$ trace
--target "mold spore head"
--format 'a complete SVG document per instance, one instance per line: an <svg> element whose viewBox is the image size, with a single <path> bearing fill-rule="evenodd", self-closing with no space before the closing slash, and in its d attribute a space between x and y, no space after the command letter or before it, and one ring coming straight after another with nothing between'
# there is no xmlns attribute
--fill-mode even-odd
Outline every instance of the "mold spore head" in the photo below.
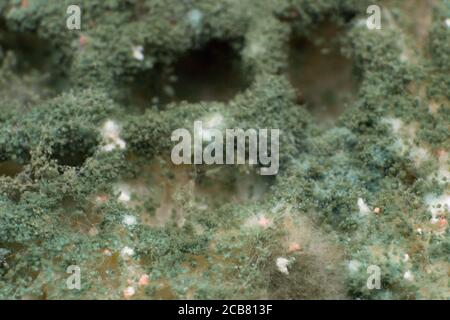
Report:
<svg viewBox="0 0 450 320"><path fill-rule="evenodd" d="M193 9L189 11L187 15L187 19L191 26L196 29L200 27L202 22L203 17L203 13L199 10L197 9Z"/></svg>

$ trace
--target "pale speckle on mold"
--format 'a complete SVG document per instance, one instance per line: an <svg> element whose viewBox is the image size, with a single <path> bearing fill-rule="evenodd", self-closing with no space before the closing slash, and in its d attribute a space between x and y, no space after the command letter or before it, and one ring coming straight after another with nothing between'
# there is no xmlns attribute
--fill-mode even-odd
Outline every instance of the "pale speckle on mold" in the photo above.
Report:
<svg viewBox="0 0 450 320"><path fill-rule="evenodd" d="M367 27L367 20L365 19L360 19L355 22L355 26L360 27Z"/></svg>
<svg viewBox="0 0 450 320"><path fill-rule="evenodd" d="M196 9L193 9L189 11L187 15L187 18L192 27L196 28L200 27L203 18L203 14L200 10Z"/></svg>
<svg viewBox="0 0 450 320"><path fill-rule="evenodd" d="M118 200L121 202L126 203L130 201L131 199L131 192L129 186L125 184L119 184L117 187L117 191L119 194Z"/></svg>
<svg viewBox="0 0 450 320"><path fill-rule="evenodd" d="M288 268L289 260L283 257L278 257L276 260L276 265L279 271L284 274L288 275L289 273Z"/></svg>
<svg viewBox="0 0 450 320"><path fill-rule="evenodd" d="M348 268L350 272L357 272L359 269L361 265L362 264L358 261L356 260L352 260L348 262Z"/></svg>
<svg viewBox="0 0 450 320"><path fill-rule="evenodd" d="M125 288L123 292L124 298L127 299L128 299L135 295L135 288L131 286L130 286L126 288Z"/></svg>
<svg viewBox="0 0 450 320"><path fill-rule="evenodd" d="M428 206L428 208L431 213L431 218L430 223L434 224L439 222L439 215L444 213L445 211L450 209L450 195L444 194L444 195L437 197L433 195L427 195L425 198L425 202Z"/></svg>
<svg viewBox="0 0 450 320"><path fill-rule="evenodd" d="M137 220L135 216L131 215L125 215L123 219L123 224L127 226L132 226L137 224Z"/></svg>
<svg viewBox="0 0 450 320"><path fill-rule="evenodd" d="M127 246L126 246L121 250L120 255L123 259L128 259L130 257L134 255L134 249Z"/></svg>
<svg viewBox="0 0 450 320"><path fill-rule="evenodd" d="M118 123L112 120L107 120L101 128L101 132L103 139L106 143L105 145L101 147L101 151L108 152L112 151L118 147L120 149L125 149L126 145L125 141L120 138L120 133L121 129Z"/></svg>
<svg viewBox="0 0 450 320"><path fill-rule="evenodd" d="M409 271L409 270L405 272L404 275L404 279L408 281L414 281L414 277L411 271Z"/></svg>
<svg viewBox="0 0 450 320"><path fill-rule="evenodd" d="M202 119L202 130L201 134L203 138L204 141L210 141L214 135L214 131L216 130L220 130L224 125L224 118L221 114L217 113L214 113Z"/></svg>
<svg viewBox="0 0 450 320"><path fill-rule="evenodd" d="M403 125L403 121L401 119L397 118L389 118L387 117L382 119L382 122L386 123L390 125L391 125L394 134L395 134L399 133Z"/></svg>
<svg viewBox="0 0 450 320"><path fill-rule="evenodd" d="M410 157L413 161L416 167L419 167L422 163L430 158L430 152L424 148L422 147L412 147L409 155Z"/></svg>
<svg viewBox="0 0 450 320"><path fill-rule="evenodd" d="M145 286L149 284L149 282L150 278L148 274L143 274L139 279L138 283L140 287L141 286Z"/></svg>
<svg viewBox="0 0 450 320"><path fill-rule="evenodd" d="M132 47L132 53L134 58L139 61L143 61L144 59L143 46L136 46Z"/></svg>
<svg viewBox="0 0 450 320"><path fill-rule="evenodd" d="M362 216L367 216L371 211L370 209L362 198L358 198L357 203L359 210L359 215Z"/></svg>
<svg viewBox="0 0 450 320"><path fill-rule="evenodd" d="M249 47L248 52L251 57L256 57L261 55L265 53L266 49L264 45L259 42L252 42Z"/></svg>

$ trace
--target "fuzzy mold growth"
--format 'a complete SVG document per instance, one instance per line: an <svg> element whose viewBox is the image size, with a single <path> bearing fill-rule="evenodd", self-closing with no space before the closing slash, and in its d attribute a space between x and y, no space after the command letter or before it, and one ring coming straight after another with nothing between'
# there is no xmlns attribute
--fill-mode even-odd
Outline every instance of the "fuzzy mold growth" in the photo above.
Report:
<svg viewBox="0 0 450 320"><path fill-rule="evenodd" d="M0 0L0 299L450 299L449 176L450 122L450 4L448 0L415 1L385 0L299 0L197 1L161 0L118 1L84 0L71 1ZM178 128L192 128L195 121L205 121L204 137L227 128L281 129L279 174L269 177L259 176L260 165L175 165L169 160L172 148L171 133ZM68 30L64 14L69 4L81 6L81 30ZM381 7L381 30L367 28L367 7L375 4ZM81 271L80 289L67 289L68 269ZM379 282L368 283L368 270L382 270Z"/></svg>

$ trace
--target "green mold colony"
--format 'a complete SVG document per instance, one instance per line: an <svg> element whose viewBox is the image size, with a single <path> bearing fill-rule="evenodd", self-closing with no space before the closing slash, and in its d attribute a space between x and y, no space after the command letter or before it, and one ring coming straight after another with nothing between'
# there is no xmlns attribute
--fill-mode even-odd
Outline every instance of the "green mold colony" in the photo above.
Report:
<svg viewBox="0 0 450 320"><path fill-rule="evenodd" d="M382 30L368 30L365 25L369 0L291 0L219 1L141 0L29 1L1 0L0 13L0 297L6 299L172 299L176 298L199 299L264 298L287 299L449 299L450 241L447 221L449 200L450 50L450 1L382 1ZM280 173L275 177L258 176L258 168L247 166L172 166L170 133L177 128L189 128L198 119L225 128L281 128ZM65 11L70 3L82 7L82 31L66 30ZM77 264L81 270L81 290L68 290L66 268ZM366 285L369 265L380 266L381 289L369 290Z"/></svg>

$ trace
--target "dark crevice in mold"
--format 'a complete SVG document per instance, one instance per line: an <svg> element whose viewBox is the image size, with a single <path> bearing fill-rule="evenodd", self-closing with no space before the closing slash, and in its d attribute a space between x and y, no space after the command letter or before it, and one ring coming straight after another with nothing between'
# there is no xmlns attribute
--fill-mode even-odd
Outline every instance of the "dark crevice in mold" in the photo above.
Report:
<svg viewBox="0 0 450 320"><path fill-rule="evenodd" d="M139 20L146 16L147 15L149 11L146 5L145 1L141 0L137 0L134 6L133 15L133 19L135 20Z"/></svg>
<svg viewBox="0 0 450 320"><path fill-rule="evenodd" d="M11 177L13 178L23 171L23 166L13 161L2 161L4 162L0 162L0 177L3 176Z"/></svg>
<svg viewBox="0 0 450 320"><path fill-rule="evenodd" d="M419 180L418 175L415 169L409 164L407 165L403 165L399 171L398 177L406 186L411 187Z"/></svg>
<svg viewBox="0 0 450 320"><path fill-rule="evenodd" d="M191 51L179 60L175 66L175 70L178 81L175 82L174 87L178 99L191 102L208 101L220 101L225 102L231 99L238 93L247 88L249 84L242 72L239 53L228 42L212 41L204 47L200 49Z"/></svg>
<svg viewBox="0 0 450 320"><path fill-rule="evenodd" d="M14 51L17 57L16 72L23 73L31 69L36 69L40 71L45 71L49 66L48 58L51 54L51 47L46 43L40 39L34 34L30 33L25 33L7 32L8 31L0 33L0 42L5 49Z"/></svg>
<svg viewBox="0 0 450 320"><path fill-rule="evenodd" d="M189 51L180 57L170 66L158 64L153 71L139 74L125 84L125 90L121 90L119 102L128 107L138 107L141 111L150 106L157 106L163 108L167 103L186 101L192 103L204 101L211 101L226 102L230 100L237 94L248 88L250 81L245 75L241 64L239 43L236 47L229 42L217 40L212 40L203 46Z"/></svg>
<svg viewBox="0 0 450 320"><path fill-rule="evenodd" d="M343 23L348 24L352 22L357 16L361 14L361 10L355 7L353 8L342 8L324 11L319 14L305 11L305 10L298 7L293 6L284 9L280 11L274 13L276 18L282 22L290 24L296 28L304 29L308 27L310 24L317 25L324 21L342 24ZM308 19L302 19L305 15L309 15Z"/></svg>
<svg viewBox="0 0 450 320"><path fill-rule="evenodd" d="M3 276L6 274L7 270L14 268L16 265L16 255L24 251L24 245L19 243L13 242L0 242L0 275Z"/></svg>
<svg viewBox="0 0 450 320"><path fill-rule="evenodd" d="M134 76L125 78L120 81L119 85L121 88L118 92L115 98L120 104L124 105L129 109L133 111L143 112L151 106L161 106L171 102L173 98L170 93L170 83L171 68L158 63L154 67L151 71L146 72L142 72Z"/></svg>
<svg viewBox="0 0 450 320"><path fill-rule="evenodd" d="M352 22L358 15L359 12L357 11L344 11L341 16L342 16L344 22L348 24Z"/></svg>
<svg viewBox="0 0 450 320"><path fill-rule="evenodd" d="M11 66L11 71L20 79L20 83L14 85L13 91L17 91L13 98L16 98L25 102L31 99L30 95L36 95L45 98L50 98L55 96L64 90L68 85L68 77L66 71L68 69L60 66L68 66L68 60L61 52L61 50L56 50L50 41L40 38L37 34L29 32L17 32L8 30L5 23L0 21L0 47L2 51L3 60L10 53L14 54ZM4 62L0 59L0 65Z"/></svg>
<svg viewBox="0 0 450 320"><path fill-rule="evenodd" d="M55 157L59 165L74 167L81 167L85 162L88 157L86 154L80 153L68 153L61 156L59 156Z"/></svg>
<svg viewBox="0 0 450 320"><path fill-rule="evenodd" d="M345 109L346 105L352 102L355 98L357 90L357 82L353 72L353 63L341 53L339 42L343 32L342 28L335 24L329 21L325 21L312 31L310 35L306 36L301 36L295 35L291 38L289 54L289 65L287 74L291 83L298 91L298 104L305 104L310 112L318 119L326 123L333 123Z"/></svg>
<svg viewBox="0 0 450 320"><path fill-rule="evenodd" d="M62 166L79 167L83 166L86 160L94 154L94 148L92 147L81 144L78 144L70 146L65 146L63 145L58 147L55 151L52 157L58 162L58 164Z"/></svg>

